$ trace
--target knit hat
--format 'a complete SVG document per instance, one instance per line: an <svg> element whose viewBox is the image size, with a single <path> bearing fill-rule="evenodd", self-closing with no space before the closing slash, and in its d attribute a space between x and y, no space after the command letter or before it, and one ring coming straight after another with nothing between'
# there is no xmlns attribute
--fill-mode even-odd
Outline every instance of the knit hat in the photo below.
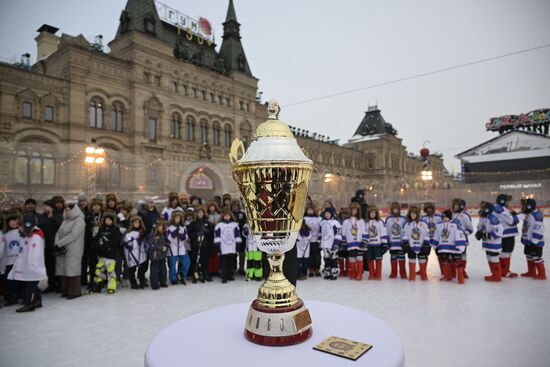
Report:
<svg viewBox="0 0 550 367"><path fill-rule="evenodd" d="M449 219L450 220L452 220L452 217L453 213L451 209L445 209L447 210L443 211L442 215L445 219L445 217Z"/></svg>
<svg viewBox="0 0 550 367"><path fill-rule="evenodd" d="M80 195L77 197L77 201L81 202L82 201L88 201L88 199L86 195Z"/></svg>
<svg viewBox="0 0 550 367"><path fill-rule="evenodd" d="M25 207L28 204L32 204L36 206L37 204L36 200L32 198L29 198L25 200L24 205Z"/></svg>

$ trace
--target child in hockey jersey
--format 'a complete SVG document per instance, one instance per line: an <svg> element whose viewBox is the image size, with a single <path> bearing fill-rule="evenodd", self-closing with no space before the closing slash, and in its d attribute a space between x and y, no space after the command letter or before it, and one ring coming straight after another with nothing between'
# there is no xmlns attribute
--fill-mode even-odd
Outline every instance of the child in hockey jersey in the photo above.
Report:
<svg viewBox="0 0 550 367"><path fill-rule="evenodd" d="M426 202L424 205L424 209L425 215L420 219L427 225L429 233L429 240L431 244L431 242L435 233L436 226L443 221L442 216L436 213L434 204L430 202ZM426 262L426 267L428 262L428 261L431 250L431 246L427 249ZM443 276L443 271L441 266L441 262L439 262L439 256L438 260L441 273Z"/></svg>
<svg viewBox="0 0 550 367"><path fill-rule="evenodd" d="M363 262L363 255L361 250L363 247L363 239L365 231L365 223L362 217L360 204L353 202L350 207L350 217L343 222L342 231L342 238L346 245L348 257L349 275L350 279L362 280L363 270L364 265Z"/></svg>
<svg viewBox="0 0 550 367"><path fill-rule="evenodd" d="M186 278L187 278L190 266L190 258L185 247L185 243L188 238L187 227L184 225L183 210L174 210L171 215L171 219L166 233L169 242L168 259L170 281L172 285L176 285L178 281L178 274L180 283L186 286Z"/></svg>
<svg viewBox="0 0 550 367"><path fill-rule="evenodd" d="M311 232L305 221L303 221L301 228L298 234L296 245L297 252L298 266L298 280L306 280L307 276L309 261L310 254L310 250Z"/></svg>
<svg viewBox="0 0 550 367"><path fill-rule="evenodd" d="M321 219L312 205L311 205L306 208L305 215L303 219L306 224L310 228L311 234L310 250L309 267L309 277L317 276L321 276L320 270L321 262L321 251L320 244L321 226L320 228Z"/></svg>
<svg viewBox="0 0 550 367"><path fill-rule="evenodd" d="M468 236L472 234L474 230L471 218L469 214L465 210L466 203L464 199L456 198L452 200L452 212L453 210L452 220L463 233L466 242L466 246L462 256L464 271L465 278L469 278L466 271L467 259L467 248L469 244ZM455 273L454 262L451 266L451 272L454 279Z"/></svg>
<svg viewBox="0 0 550 367"><path fill-rule="evenodd" d="M215 226L215 237L214 242L221 254L221 261L222 283L234 280L234 263L236 258L237 248L237 244L242 242L241 232L239 228L239 224L236 222L230 209L231 208L224 208L221 214L223 219Z"/></svg>
<svg viewBox="0 0 550 367"><path fill-rule="evenodd" d="M251 230L247 223L243 229L243 235L247 237L246 245L246 281L256 280L257 281L261 281L263 277L263 273L262 252L258 249L257 243Z"/></svg>
<svg viewBox="0 0 550 367"><path fill-rule="evenodd" d="M179 203L179 199L178 194L177 192L171 192L168 196L168 203L167 207L164 208L162 212L162 216L167 223L171 220L172 213L177 210L179 211L183 211Z"/></svg>
<svg viewBox="0 0 550 367"><path fill-rule="evenodd" d="M44 235L41 229L37 225L37 218L32 212L24 215L23 222L24 239L21 249L9 274L7 279L18 283L23 292L23 306L17 309L16 312L28 312L42 307L42 299L40 290L38 287L38 282L47 278L44 255Z"/></svg>
<svg viewBox="0 0 550 367"><path fill-rule="evenodd" d="M376 206L373 205L368 207L366 227L365 233L363 239L367 244L367 254L369 273L369 280L382 280L381 276L382 272L382 262L383 256L387 250L388 244L388 236L386 228L383 221L381 219L380 214Z"/></svg>
<svg viewBox="0 0 550 367"><path fill-rule="evenodd" d="M432 242L432 244L437 250L438 255L441 259L442 268L444 276L441 280L447 281L451 281L453 278L451 267L453 263L456 270L458 283L463 285L465 277L462 256L465 250L466 242L464 234L452 220L453 212L448 209L443 212L443 222L437 225Z"/></svg>
<svg viewBox="0 0 550 367"><path fill-rule="evenodd" d="M321 248L323 252L324 264L324 279L336 280L339 274L338 263L338 255L339 247L342 241L341 228L339 221L334 218L334 208L327 207L323 213L323 219L321 222Z"/></svg>
<svg viewBox="0 0 550 367"><path fill-rule="evenodd" d="M132 289L145 288L145 275L148 265L147 255L145 249L145 236L146 230L142 219L138 216L130 217L130 226L123 239L123 243L125 255L127 261L129 272L129 278ZM136 270L138 274L139 286L136 280Z"/></svg>
<svg viewBox="0 0 550 367"><path fill-rule="evenodd" d="M94 238L92 248L98 257L95 272L94 284L91 292L99 293L106 282L108 294L113 294L116 290L117 283L116 272L116 264L117 252L121 242L121 234L119 228L115 224L115 213L110 211L106 211L103 216L98 233Z"/></svg>
<svg viewBox="0 0 550 367"><path fill-rule="evenodd" d="M5 247L2 264L3 269L0 269L0 273L3 273L3 277L5 281L6 287L4 294L5 302L6 300L5 306L9 306L17 304L17 296L18 286L17 281L8 279L8 275L12 269L20 252L23 252L23 244L25 237L22 231L22 217L17 213L12 213L6 217L5 223L4 234Z"/></svg>
<svg viewBox="0 0 550 367"><path fill-rule="evenodd" d="M502 277L516 278L518 274L511 272L510 267L511 256L515 246L515 237L518 233L517 225L519 221L517 214L511 211L508 207L509 202L512 200L512 196L505 194L499 194L496 200L496 204L494 209L494 213L499 219L503 226L502 245L502 250L500 254L500 258Z"/></svg>
<svg viewBox="0 0 550 367"><path fill-rule="evenodd" d="M390 278L397 278L398 267L401 279L406 279L407 277L405 266L405 253L402 248L402 236L405 224L407 223L407 218L401 215L401 205L397 202L392 202L390 205L390 213L386 220L385 224L388 235L388 242L390 253L391 269Z"/></svg>
<svg viewBox="0 0 550 367"><path fill-rule="evenodd" d="M543 257L544 237L544 218L541 212L537 210L535 199L526 199L522 206L523 212L525 216L523 223L521 241L524 246L524 253L526 256L528 267L528 271L521 275L525 277L532 277L538 280L547 280Z"/></svg>
<svg viewBox="0 0 550 367"><path fill-rule="evenodd" d="M427 224L420 220L419 209L415 206L411 206L407 214L407 219L408 221L404 228L402 241L404 253L407 253L409 261L409 281L415 281L416 277L416 259L418 259L420 270L420 276L422 280L428 280L427 275L427 258L431 249L430 245L429 230Z"/></svg>
<svg viewBox="0 0 550 367"><path fill-rule="evenodd" d="M482 248L485 250L490 270L492 275L484 277L486 281L495 282L500 282L502 273L501 274L500 255L502 247L502 239L503 227L498 217L493 214L494 206L492 203L482 201L480 205L479 221L475 238L482 241Z"/></svg>
<svg viewBox="0 0 550 367"><path fill-rule="evenodd" d="M167 287L167 279L166 262L169 245L168 239L166 236L166 225L164 220L157 220L152 233L146 238L146 247L150 264L150 285L153 290L157 290L161 287Z"/></svg>

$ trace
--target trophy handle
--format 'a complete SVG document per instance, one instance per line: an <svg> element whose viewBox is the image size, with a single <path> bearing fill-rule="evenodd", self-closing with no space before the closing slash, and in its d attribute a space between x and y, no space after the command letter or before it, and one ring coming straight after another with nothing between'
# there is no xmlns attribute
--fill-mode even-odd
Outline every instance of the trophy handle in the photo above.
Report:
<svg viewBox="0 0 550 367"><path fill-rule="evenodd" d="M237 164L238 159L244 155L245 151L244 145L242 141L238 138L233 140L231 147L230 154L230 159L232 166L236 166Z"/></svg>

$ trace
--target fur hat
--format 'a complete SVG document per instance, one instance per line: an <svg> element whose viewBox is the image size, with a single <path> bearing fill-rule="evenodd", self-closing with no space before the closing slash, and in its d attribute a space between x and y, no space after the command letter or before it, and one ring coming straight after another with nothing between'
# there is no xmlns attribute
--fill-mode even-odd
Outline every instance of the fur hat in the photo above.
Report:
<svg viewBox="0 0 550 367"><path fill-rule="evenodd" d="M94 206L99 206L101 211L102 209L103 211L103 201L100 200L96 198L93 198L89 205L90 210Z"/></svg>
<svg viewBox="0 0 550 367"><path fill-rule="evenodd" d="M109 193L105 195L105 200L106 202L110 200L114 200L116 204L117 200L117 198L115 193Z"/></svg>
<svg viewBox="0 0 550 367"><path fill-rule="evenodd" d="M323 220L325 217L325 215L327 212L330 213L331 217L332 220L335 216L334 208L330 207L328 207L323 210Z"/></svg>
<svg viewBox="0 0 550 367"><path fill-rule="evenodd" d="M4 232L10 231L9 230L9 222L15 220L17 221L18 225L21 225L23 220L23 218L21 214L14 212L8 212L4 219Z"/></svg>
<svg viewBox="0 0 550 367"><path fill-rule="evenodd" d="M425 213L426 211L427 213L428 208L431 208L434 212L435 210L435 208L434 203L430 202L425 202L423 208Z"/></svg>
<svg viewBox="0 0 550 367"><path fill-rule="evenodd" d="M32 204L36 206L37 204L36 200L32 198L29 198L25 200L24 205L25 207L28 204Z"/></svg>
<svg viewBox="0 0 550 367"><path fill-rule="evenodd" d="M466 205L466 204L465 200L458 198L456 198L452 200L452 205L451 209L454 211L455 211L454 207L457 206L458 206L458 208L457 212L460 212L464 210Z"/></svg>
<svg viewBox="0 0 550 367"><path fill-rule="evenodd" d="M130 225L130 229L133 229L133 224L136 220L139 221L140 225L140 228L144 231L148 230L147 229L145 226L143 221L141 217L137 215L133 215L135 216L131 216L129 220Z"/></svg>
<svg viewBox="0 0 550 367"><path fill-rule="evenodd" d="M417 215L415 220L418 221L420 220L420 216L419 209L417 206L413 205L411 205L408 210L407 215L407 219L410 221L412 221L411 214L412 213L414 212Z"/></svg>
<svg viewBox="0 0 550 367"><path fill-rule="evenodd" d="M231 221L236 221L236 220L233 214L230 209L231 208L225 207L221 210L221 218L223 221L224 216L228 214L231 218Z"/></svg>
<svg viewBox="0 0 550 367"><path fill-rule="evenodd" d="M224 201L228 200L232 200L232 198L230 194L229 193L225 193L224 195L223 193L222 200L222 205Z"/></svg>
<svg viewBox="0 0 550 367"><path fill-rule="evenodd" d="M219 213L220 211L219 206L217 202L218 201L210 201L207 206L207 212L208 210L211 206L214 206L215 208L215 212Z"/></svg>
<svg viewBox="0 0 550 367"><path fill-rule="evenodd" d="M180 224L183 224L184 222L184 212L181 210L173 210L171 214L169 223L171 226L174 222L175 217L180 217Z"/></svg>
<svg viewBox="0 0 550 367"><path fill-rule="evenodd" d="M43 205L48 206L53 209L55 209L55 201L51 199L44 201Z"/></svg>
<svg viewBox="0 0 550 367"><path fill-rule="evenodd" d="M168 200L169 202L175 199L177 199L179 202L179 196L177 192L170 192L168 195Z"/></svg>
<svg viewBox="0 0 550 367"><path fill-rule="evenodd" d="M399 214L400 214L401 206L399 202L392 202L390 205L390 215L392 215L394 209L398 209L399 210Z"/></svg>
<svg viewBox="0 0 550 367"><path fill-rule="evenodd" d="M448 218L450 221L452 218L453 213L451 209L447 209L443 211L442 216L444 218Z"/></svg>
<svg viewBox="0 0 550 367"><path fill-rule="evenodd" d="M241 209L241 203L239 199L234 199L232 200L231 200L230 204L231 208L233 206L238 206L239 209Z"/></svg>
<svg viewBox="0 0 550 367"><path fill-rule="evenodd" d="M357 211L357 218L361 219L362 218L361 205L357 202L352 202L350 206L350 217L354 209L358 210Z"/></svg>
<svg viewBox="0 0 550 367"><path fill-rule="evenodd" d="M376 205L369 205L367 211L367 216L366 220L370 220L370 213L374 211L376 214L375 219L377 220L381 220L381 218L379 210Z"/></svg>
<svg viewBox="0 0 550 367"><path fill-rule="evenodd" d="M53 196L52 199L55 203L61 203L65 204L65 201L63 197L59 195L55 195L57 196Z"/></svg>
<svg viewBox="0 0 550 367"><path fill-rule="evenodd" d="M105 225L105 221L108 217L109 218L113 221L113 225L115 224L116 220L116 213L112 210L106 210L103 214L101 224L104 225Z"/></svg>

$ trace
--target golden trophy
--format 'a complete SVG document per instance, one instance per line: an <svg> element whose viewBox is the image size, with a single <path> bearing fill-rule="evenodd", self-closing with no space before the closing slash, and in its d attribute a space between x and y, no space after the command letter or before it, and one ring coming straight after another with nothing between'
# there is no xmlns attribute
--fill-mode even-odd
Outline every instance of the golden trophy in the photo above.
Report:
<svg viewBox="0 0 550 367"><path fill-rule="evenodd" d="M242 196L249 225L260 250L266 253L270 266L269 278L260 286L257 297L251 305L245 322L245 335L248 340L261 345L278 346L297 344L309 338L312 332L310 315L302 300L297 296L295 287L285 278L282 269L285 253L294 246L302 223L313 162L305 156L287 125L278 120L279 106L276 100L271 100L268 105L268 120L258 126L252 142L245 153L243 142L236 138L232 143L230 156L233 178L239 187Z"/></svg>

